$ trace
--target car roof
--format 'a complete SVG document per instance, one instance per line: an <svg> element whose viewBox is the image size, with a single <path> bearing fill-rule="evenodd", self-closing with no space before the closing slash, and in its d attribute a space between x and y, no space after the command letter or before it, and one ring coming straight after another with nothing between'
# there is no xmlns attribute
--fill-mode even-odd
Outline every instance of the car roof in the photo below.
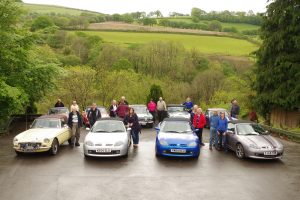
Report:
<svg viewBox="0 0 300 200"><path fill-rule="evenodd" d="M179 121L186 122L190 122L190 119L184 118L179 118L173 117L175 118L165 118L164 121Z"/></svg>
<svg viewBox="0 0 300 200"><path fill-rule="evenodd" d="M255 123L255 122L247 120L230 120L229 123L236 124L240 124L247 123L247 124L251 123L251 124Z"/></svg>
<svg viewBox="0 0 300 200"><path fill-rule="evenodd" d="M66 107L53 107L48 110L55 109L53 110L57 109L55 110L65 109L69 109Z"/></svg>
<svg viewBox="0 0 300 200"><path fill-rule="evenodd" d="M67 117L65 115L61 114L53 114L51 115L43 115L37 118L38 119L61 119L66 120Z"/></svg>
<svg viewBox="0 0 300 200"><path fill-rule="evenodd" d="M206 110L211 111L217 111L222 110L227 111L227 109L221 108L209 108Z"/></svg>
<svg viewBox="0 0 300 200"><path fill-rule="evenodd" d="M168 104L167 107L186 107L184 105L178 104Z"/></svg>

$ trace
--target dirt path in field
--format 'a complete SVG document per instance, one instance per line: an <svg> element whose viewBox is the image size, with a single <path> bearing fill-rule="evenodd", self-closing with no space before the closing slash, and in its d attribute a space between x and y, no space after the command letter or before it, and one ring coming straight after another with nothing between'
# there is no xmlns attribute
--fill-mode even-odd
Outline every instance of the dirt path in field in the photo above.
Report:
<svg viewBox="0 0 300 200"><path fill-rule="evenodd" d="M170 28L170 27L150 26L146 26L135 24L130 24L118 22L106 22L102 23L95 23L91 24L88 28L90 30L102 30L123 31L128 31L149 32L156 32L177 33L186 33L191 34L208 35L212 35L229 36L229 34L228 33L220 32L209 31L190 29Z"/></svg>

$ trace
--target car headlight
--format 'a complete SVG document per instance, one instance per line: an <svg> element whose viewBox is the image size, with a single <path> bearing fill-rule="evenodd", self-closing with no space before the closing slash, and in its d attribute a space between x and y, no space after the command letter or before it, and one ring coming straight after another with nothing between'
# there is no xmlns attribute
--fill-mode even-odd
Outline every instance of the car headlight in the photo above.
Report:
<svg viewBox="0 0 300 200"><path fill-rule="evenodd" d="M94 145L92 141L87 141L84 143L88 146L94 146Z"/></svg>
<svg viewBox="0 0 300 200"><path fill-rule="evenodd" d="M121 146L125 143L123 141L119 141L115 143L114 146Z"/></svg>
<svg viewBox="0 0 300 200"><path fill-rule="evenodd" d="M160 145L164 146L168 146L168 144L165 140L161 140L159 141Z"/></svg>
<svg viewBox="0 0 300 200"><path fill-rule="evenodd" d="M255 149L260 149L260 147L258 147L258 146L254 144L250 144L249 147Z"/></svg>
<svg viewBox="0 0 300 200"><path fill-rule="evenodd" d="M44 139L44 143L49 143L50 141L50 139L46 138Z"/></svg>
<svg viewBox="0 0 300 200"><path fill-rule="evenodd" d="M196 142L192 142L188 144L188 147L193 147L197 146L197 143Z"/></svg>

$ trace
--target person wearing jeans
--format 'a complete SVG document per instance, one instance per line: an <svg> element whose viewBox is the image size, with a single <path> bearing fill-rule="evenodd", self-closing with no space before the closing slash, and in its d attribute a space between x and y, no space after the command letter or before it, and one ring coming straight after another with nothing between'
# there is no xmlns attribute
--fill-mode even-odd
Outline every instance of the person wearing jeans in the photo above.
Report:
<svg viewBox="0 0 300 200"><path fill-rule="evenodd" d="M127 128L131 128L131 134L133 142L133 146L134 148L138 147L139 141L139 135L141 131L141 127L138 121L138 117L134 111L134 109L130 107L128 115L126 115L124 119L124 123Z"/></svg>
<svg viewBox="0 0 300 200"><path fill-rule="evenodd" d="M69 113L68 124L69 128L70 127L72 135L71 137L71 141L70 145L73 146L74 142L74 138L75 140L75 146L80 146L79 142L80 134L80 128L81 128L83 124L82 122L82 118L80 114L74 106L72 109L72 112Z"/></svg>
<svg viewBox="0 0 300 200"><path fill-rule="evenodd" d="M212 146L214 145L216 149L218 146L218 136L217 131L219 118L218 113L217 111L214 111L212 116L211 116L209 120L210 124L210 134L209 149L212 150Z"/></svg>
<svg viewBox="0 0 300 200"><path fill-rule="evenodd" d="M218 122L218 126L217 131L219 139L219 145L218 149L220 150L221 146L227 153L228 148L227 150L227 145L226 134L228 126L228 121L225 116L225 112L221 112L220 115Z"/></svg>
<svg viewBox="0 0 300 200"><path fill-rule="evenodd" d="M198 108L194 116L193 121L193 127L194 127L196 131L195 131L199 139L201 147L202 146L204 146L204 144L202 140L202 135L203 129L206 123L206 120L201 108Z"/></svg>

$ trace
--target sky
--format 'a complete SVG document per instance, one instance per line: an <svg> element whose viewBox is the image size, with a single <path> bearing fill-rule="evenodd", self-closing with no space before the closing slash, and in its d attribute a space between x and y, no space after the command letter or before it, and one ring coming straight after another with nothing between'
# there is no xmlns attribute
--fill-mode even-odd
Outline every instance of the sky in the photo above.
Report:
<svg viewBox="0 0 300 200"><path fill-rule="evenodd" d="M255 12L265 12L266 10L267 0L23 0L23 2L28 3L56 5L87 10L95 11L107 14L112 14L117 13L121 14L129 12L141 11L145 11L147 14L151 11L159 10L166 16L171 12L177 12L186 14L190 14L192 8L196 7L206 11L221 11L225 10L234 11L247 11L251 10Z"/></svg>

